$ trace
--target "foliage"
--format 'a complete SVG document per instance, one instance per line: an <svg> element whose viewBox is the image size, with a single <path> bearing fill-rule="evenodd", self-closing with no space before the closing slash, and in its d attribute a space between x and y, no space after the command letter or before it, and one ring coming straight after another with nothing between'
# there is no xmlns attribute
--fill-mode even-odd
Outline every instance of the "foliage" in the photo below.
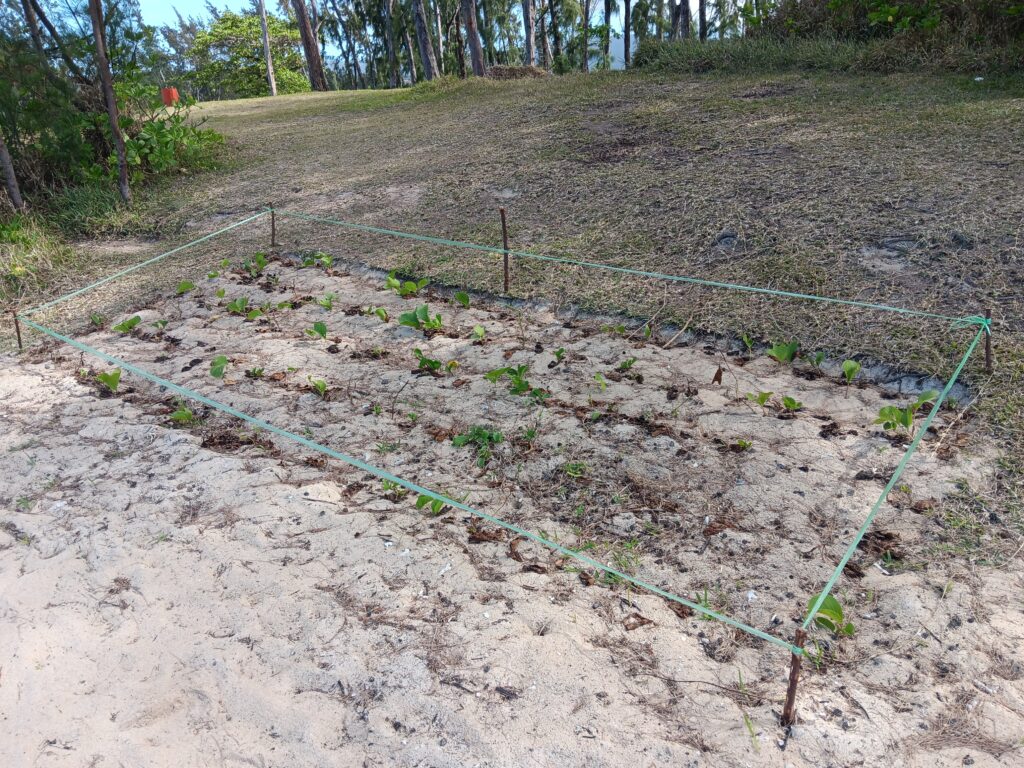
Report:
<svg viewBox="0 0 1024 768"><path fill-rule="evenodd" d="M313 323L312 327L305 329L304 333L311 338L316 338L325 339L327 335L328 331L326 324L322 321L318 321Z"/></svg>
<svg viewBox="0 0 1024 768"><path fill-rule="evenodd" d="M485 468L493 455L492 446L504 442L502 432L482 426L472 426L468 432L455 436L452 440L453 446L458 447L473 445L477 447L476 463L478 467Z"/></svg>
<svg viewBox="0 0 1024 768"><path fill-rule="evenodd" d="M753 401L763 408L765 407L773 392L770 391L766 392L762 391L757 393L747 393L747 399Z"/></svg>
<svg viewBox="0 0 1024 768"><path fill-rule="evenodd" d="M830 632L836 636L853 636L855 628L852 622L845 621L844 612L840 603L832 594L827 595L813 618L814 624ZM815 596L808 604L808 610L812 609L819 596Z"/></svg>
<svg viewBox="0 0 1024 768"><path fill-rule="evenodd" d="M910 433L913 433L914 418L917 411L926 404L934 402L938 397L939 393L934 390L928 390L920 395L915 401L904 408L896 406L886 406L880 409L878 418L873 423L881 424L884 430L893 431L903 429Z"/></svg>
<svg viewBox="0 0 1024 768"><path fill-rule="evenodd" d="M463 291L459 291L454 294L453 299L463 307L468 309L470 305L470 299L469 294Z"/></svg>
<svg viewBox="0 0 1024 768"><path fill-rule="evenodd" d="M328 391L328 386L325 380L312 378L312 376L308 376L307 379L311 388L321 399L325 399Z"/></svg>
<svg viewBox="0 0 1024 768"><path fill-rule="evenodd" d="M793 413L802 409L803 405L801 402L789 396L783 396L782 401L783 407L785 411Z"/></svg>
<svg viewBox="0 0 1024 768"><path fill-rule="evenodd" d="M130 334L141 322L141 316L135 315L112 327L115 330L123 334Z"/></svg>
<svg viewBox="0 0 1024 768"><path fill-rule="evenodd" d="M439 330L442 326L442 319L440 314L437 314L433 317L430 316L428 305L425 304L412 311L403 313L399 317L399 324L419 330Z"/></svg>
<svg viewBox="0 0 1024 768"><path fill-rule="evenodd" d="M193 290L195 286L192 282L188 281L181 281L176 288L176 295L179 296L183 295Z"/></svg>
<svg viewBox="0 0 1024 768"><path fill-rule="evenodd" d="M861 364L855 360L849 359L844 361L841 368L842 374L847 384L850 385L861 369Z"/></svg>
<svg viewBox="0 0 1024 768"><path fill-rule="evenodd" d="M419 348L415 348L414 355L418 361L418 368L433 373L441 372L442 368L448 372L452 372L459 367L459 363L455 360L450 360L446 365L441 361L427 357Z"/></svg>
<svg viewBox="0 0 1024 768"><path fill-rule="evenodd" d="M118 389L121 375L121 368L116 368L108 372L102 372L96 375L96 380L104 386L112 394L116 394Z"/></svg>
<svg viewBox="0 0 1024 768"><path fill-rule="evenodd" d="M419 291L429 285L429 280L425 278L415 281L410 280L402 281L397 276L397 270L390 272L385 281L386 288L393 290L402 298L415 297L418 295ZM468 304L468 295L467 297L467 306Z"/></svg>
<svg viewBox="0 0 1024 768"><path fill-rule="evenodd" d="M219 355L211 362L210 375L215 378L221 379L223 378L228 361L227 357L223 355Z"/></svg>
<svg viewBox="0 0 1024 768"><path fill-rule="evenodd" d="M795 340L787 342L778 342L768 349L767 354L780 363L787 364L791 363L795 358L799 348L799 342Z"/></svg>
<svg viewBox="0 0 1024 768"><path fill-rule="evenodd" d="M550 397L550 393L541 388L533 387L525 377L529 369L527 365L520 365L515 367L506 367L495 369L485 374L485 379L493 383L498 383L503 377L508 377L510 381L509 393L528 396L538 404L542 404L545 399Z"/></svg>

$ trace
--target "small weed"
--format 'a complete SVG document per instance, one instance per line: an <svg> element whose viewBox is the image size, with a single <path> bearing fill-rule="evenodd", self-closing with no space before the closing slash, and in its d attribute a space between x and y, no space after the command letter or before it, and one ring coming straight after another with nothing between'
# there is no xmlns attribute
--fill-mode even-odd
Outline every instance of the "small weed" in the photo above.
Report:
<svg viewBox="0 0 1024 768"><path fill-rule="evenodd" d="M218 299L221 299L225 297L226 293L226 289L222 288L220 288L216 290L215 295Z"/></svg>
<svg viewBox="0 0 1024 768"><path fill-rule="evenodd" d="M111 394L116 394L118 389L121 375L121 368L116 368L109 372L103 372L96 375L96 380L105 386Z"/></svg>
<svg viewBox="0 0 1024 768"><path fill-rule="evenodd" d="M425 278L415 281L408 280L404 281L397 278L397 269L388 275L385 281L385 287L396 292L402 298L414 297L418 295L419 291L429 285L429 280Z"/></svg>
<svg viewBox="0 0 1024 768"><path fill-rule="evenodd" d="M182 281L177 285L176 290L176 295L181 296L188 293L192 291L195 287L194 283L187 281Z"/></svg>
<svg viewBox="0 0 1024 768"><path fill-rule="evenodd" d="M169 321L165 319L161 319L153 322L151 326L156 328L162 331L168 325Z"/></svg>
<svg viewBox="0 0 1024 768"><path fill-rule="evenodd" d="M768 355L780 363L785 364L792 363L799 349L799 342L795 340L788 342L776 342L767 352Z"/></svg>
<svg viewBox="0 0 1024 768"><path fill-rule="evenodd" d="M418 369L427 371L431 373L439 373L442 369L450 373L455 371L459 365L458 360L452 360L444 363L440 360L429 358L418 348L414 348L414 355L418 361Z"/></svg>
<svg viewBox="0 0 1024 768"><path fill-rule="evenodd" d="M262 252L257 252L251 259L247 259L242 262L242 269L254 278L259 277L268 264L266 254Z"/></svg>
<svg viewBox="0 0 1024 768"><path fill-rule="evenodd" d="M417 496L416 509L422 509L429 505L430 509L431 515L435 517L440 516L446 510L447 506L442 500L423 494Z"/></svg>
<svg viewBox="0 0 1024 768"><path fill-rule="evenodd" d="M384 408L380 404L374 403L371 407L371 411L373 414L378 416L382 414Z"/></svg>
<svg viewBox="0 0 1024 768"><path fill-rule="evenodd" d="M811 360L812 365L816 368L820 369L825 359L825 353L818 351Z"/></svg>
<svg viewBox="0 0 1024 768"><path fill-rule="evenodd" d="M319 267L325 270L329 269L333 264L333 257L320 251L315 254L308 254L302 258L302 267Z"/></svg>
<svg viewBox="0 0 1024 768"><path fill-rule="evenodd" d="M566 352L564 348L561 347L553 352L556 362L558 363L562 362L565 356Z"/></svg>
<svg viewBox="0 0 1024 768"><path fill-rule="evenodd" d="M706 610L714 610L710 602L707 588L705 588L702 593L696 597L695 602L700 606ZM712 617L704 613L700 613L700 619L703 620L708 621L712 620Z"/></svg>
<svg viewBox="0 0 1024 768"><path fill-rule="evenodd" d="M211 362L210 373L211 376L218 379L222 379L224 375L226 367L228 363L228 358L223 355L219 355Z"/></svg>
<svg viewBox="0 0 1024 768"><path fill-rule="evenodd" d="M616 370L622 373L629 372L635 364L638 359L634 357L630 357L625 360L619 364Z"/></svg>
<svg viewBox="0 0 1024 768"><path fill-rule="evenodd" d="M754 340L747 334L745 333L740 336L746 350L747 355L749 356L752 354L755 344Z"/></svg>
<svg viewBox="0 0 1024 768"><path fill-rule="evenodd" d="M502 443L504 438L501 432L481 426L472 426L468 432L453 437L452 444L456 447L463 447L469 445L473 445L477 448L476 463L479 468L485 468L493 455L492 446Z"/></svg>
<svg viewBox="0 0 1024 768"><path fill-rule="evenodd" d="M113 326L113 330L117 331L123 334L131 333L141 322L141 316L136 315L126 320L125 320L118 324Z"/></svg>
<svg viewBox="0 0 1024 768"><path fill-rule="evenodd" d="M326 324L319 321L312 324L312 327L305 329L304 333L311 338L316 338L325 339L328 332Z"/></svg>
<svg viewBox="0 0 1024 768"><path fill-rule="evenodd" d="M328 311L332 310L336 294L332 293L328 293L316 301L318 305Z"/></svg>
<svg viewBox="0 0 1024 768"><path fill-rule="evenodd" d="M563 472L569 477L575 479L583 478L589 474L589 468L586 462L568 462L563 467Z"/></svg>

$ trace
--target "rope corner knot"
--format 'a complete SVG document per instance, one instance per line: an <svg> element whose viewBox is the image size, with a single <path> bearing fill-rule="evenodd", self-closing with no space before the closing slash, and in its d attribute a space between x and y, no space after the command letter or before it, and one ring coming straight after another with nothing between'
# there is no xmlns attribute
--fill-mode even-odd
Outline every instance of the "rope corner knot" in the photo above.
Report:
<svg viewBox="0 0 1024 768"><path fill-rule="evenodd" d="M956 320L952 323L951 328L955 329L960 328L967 328L973 326L980 326L986 335L990 336L992 332L991 328L992 322L991 318L979 315L974 315L961 318Z"/></svg>

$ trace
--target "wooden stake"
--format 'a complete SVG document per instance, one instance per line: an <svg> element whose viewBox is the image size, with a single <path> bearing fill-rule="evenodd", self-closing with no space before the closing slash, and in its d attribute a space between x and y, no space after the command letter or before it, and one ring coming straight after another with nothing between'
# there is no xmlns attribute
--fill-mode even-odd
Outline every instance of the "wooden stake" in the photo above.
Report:
<svg viewBox="0 0 1024 768"><path fill-rule="evenodd" d="M503 254L504 280L504 293L508 294L510 290L509 244L506 217L506 211L504 207L499 207L499 212L501 221L504 253Z"/></svg>
<svg viewBox="0 0 1024 768"><path fill-rule="evenodd" d="M21 332L19 319L15 310L11 310L11 314L13 319L14 325L16 332L18 346L19 350L23 350L23 344Z"/></svg>
<svg viewBox="0 0 1024 768"><path fill-rule="evenodd" d="M802 654L792 653L789 679L785 703L782 716L782 725L787 729L792 727L796 722L795 701L802 660ZM799 648L803 649L806 638L806 630L798 629L795 633L794 644Z"/></svg>
<svg viewBox="0 0 1024 768"><path fill-rule="evenodd" d="M986 366L985 370L987 374L993 374L993 361L991 339L991 331L989 326L989 330L985 333L985 354ZM992 316L991 309L986 309L985 316L990 322Z"/></svg>
<svg viewBox="0 0 1024 768"><path fill-rule="evenodd" d="M276 213L272 206L271 208L271 248L277 247L276 236Z"/></svg>

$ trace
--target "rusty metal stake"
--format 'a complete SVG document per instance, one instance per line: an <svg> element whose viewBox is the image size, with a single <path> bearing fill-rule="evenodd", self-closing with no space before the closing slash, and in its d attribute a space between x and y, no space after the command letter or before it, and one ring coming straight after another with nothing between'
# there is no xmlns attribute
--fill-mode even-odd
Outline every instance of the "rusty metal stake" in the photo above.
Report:
<svg viewBox="0 0 1024 768"><path fill-rule="evenodd" d="M19 319L16 311L11 309L11 313L13 320L16 333L18 346L19 350L23 350L23 344L21 332Z"/></svg>
<svg viewBox="0 0 1024 768"><path fill-rule="evenodd" d="M792 653L789 679L785 703L781 721L783 726L788 729L796 723L795 702L802 661L802 654ZM806 637L806 630L799 629L795 631L794 645L803 650Z"/></svg>
<svg viewBox="0 0 1024 768"><path fill-rule="evenodd" d="M989 328L985 335L985 370L987 374L993 374L993 363L991 339L991 329ZM986 309L985 314L986 319L991 321L992 315L991 309Z"/></svg>
<svg viewBox="0 0 1024 768"><path fill-rule="evenodd" d="M509 244L506 217L506 211L504 207L499 207L502 230L503 244L504 251L503 256L504 278L504 293L508 294L510 290Z"/></svg>
<svg viewBox="0 0 1024 768"><path fill-rule="evenodd" d="M271 247L273 248L277 247L276 236L276 213L272 206L271 209Z"/></svg>

